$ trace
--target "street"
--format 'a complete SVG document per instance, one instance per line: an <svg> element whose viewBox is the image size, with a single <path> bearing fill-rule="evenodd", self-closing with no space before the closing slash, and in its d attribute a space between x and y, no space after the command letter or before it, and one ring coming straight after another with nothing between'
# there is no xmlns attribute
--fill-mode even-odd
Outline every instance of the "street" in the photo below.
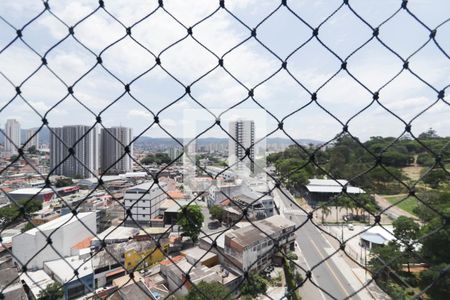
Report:
<svg viewBox="0 0 450 300"><path fill-rule="evenodd" d="M354 276L349 267L345 268L343 259L336 264L336 260L339 253L336 253L333 257L326 259L333 251L335 251L316 226L309 221L296 231L297 242L308 268L312 269L312 281L321 287L322 291L321 295L322 299L370 299L369 294L364 290L349 298L347 298L362 286L358 279ZM301 224L307 220L306 214L294 205L290 205L292 202L281 192L275 190L276 197L281 200L279 204L281 214L285 215L297 224ZM308 294L312 293L311 288L318 290L318 288L310 284L304 288ZM347 271L344 275L343 270Z"/></svg>

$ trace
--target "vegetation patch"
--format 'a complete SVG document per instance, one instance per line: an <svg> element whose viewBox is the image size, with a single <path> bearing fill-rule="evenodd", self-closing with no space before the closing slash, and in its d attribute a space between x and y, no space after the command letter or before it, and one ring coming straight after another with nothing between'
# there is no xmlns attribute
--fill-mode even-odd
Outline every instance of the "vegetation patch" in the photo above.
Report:
<svg viewBox="0 0 450 300"><path fill-rule="evenodd" d="M403 199L405 199L396 205L396 206L403 210L412 214L415 214L414 210L418 205L418 200L414 197L410 197L404 198L408 195L403 194L401 195L394 195L384 196L385 199L389 201L389 203L394 204Z"/></svg>

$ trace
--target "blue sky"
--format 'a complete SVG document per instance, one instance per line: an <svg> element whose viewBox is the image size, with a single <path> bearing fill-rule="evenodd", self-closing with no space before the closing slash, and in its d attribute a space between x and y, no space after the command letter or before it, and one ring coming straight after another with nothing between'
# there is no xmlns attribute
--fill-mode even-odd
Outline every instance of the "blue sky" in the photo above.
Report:
<svg viewBox="0 0 450 300"><path fill-rule="evenodd" d="M158 66L134 81L139 76L154 66L154 57L128 37L104 51L111 44L125 36L125 29L102 9L75 27L75 37L95 54L91 53L70 36L47 54L48 65L69 87L96 64L95 55L102 54L103 65L125 84L131 82L131 96L126 94L101 115L105 126L121 125L132 127L136 135L152 123L154 117L132 98L134 97L155 114L172 102L177 101L159 114L161 123L173 136L181 136L184 128L197 122L185 113L185 109L202 109L192 98L184 94L186 90ZM311 97L292 77L301 82L310 92L314 92L339 70L341 62L314 38L292 55L293 51L311 37L312 31L285 7L281 8L257 28L257 38L283 60L287 58L289 74L283 69L267 81L260 83L280 69L281 61L255 40L250 39L224 56L224 66L249 89L254 88L254 99L280 119L308 103ZM160 54L163 67L185 85L192 85L191 96L213 112L222 111L246 98L249 92L218 66L217 58L189 37ZM292 137L328 140L341 131L342 126L323 110L329 110L344 123L372 101L372 95L342 70L317 93L319 106L313 103L286 119L283 126ZM74 94L83 106L71 96L51 110L47 117L51 126L74 124L94 124L95 117L84 105L96 115L125 92L122 84L99 65L74 86ZM380 91L380 103L408 122L437 100L437 93L408 71L404 72ZM372 91L376 91L402 69L402 61L374 39L347 60L348 71ZM354 15L349 7L345 6L319 28L319 38L343 59L372 37L372 30ZM249 37L251 32L224 10L220 11L193 29L193 36L219 57ZM409 56L428 40L429 31L402 9L398 14L380 27L379 38L404 58ZM186 35L186 30L166 13L160 9L132 29L132 36L143 45L157 55L165 48ZM45 66L22 85L22 96L42 115L67 95L67 89ZM411 69L438 91L446 88L450 81L450 60L431 41L408 61ZM399 136L405 125L375 102L361 114L350 121L349 128L352 133L364 140L372 136ZM0 70L16 87L41 65L40 58L19 40L0 54ZM68 29L56 18L46 11L23 31L23 38L41 56L66 36ZM20 97L8 105L16 90L4 77L0 75L0 125L10 118L18 118L24 128L40 126L40 119ZM254 28L279 5L280 1L242 0L226 1L226 7L249 27ZM164 7L188 28L213 12L218 6L218 1L164 1ZM401 0L349 0L351 7L374 28L400 8ZM157 8L157 1L105 1L105 8L127 27ZM342 1L288 1L289 8L314 28L341 5ZM450 5L448 1L410 0L407 7L427 26L433 29L449 18ZM450 135L450 104L440 101L412 123L413 133L417 134L433 126L441 135ZM44 8L40 1L11 1L0 1L0 15L15 27L20 28ZM97 8L98 1L50 1L52 12L70 27ZM256 118L257 135L261 136L278 125L273 117L260 118L261 109L250 98L235 108L241 111L249 111L246 118ZM446 53L450 55L450 21L437 28L436 40ZM15 30L0 19L0 49L4 48L15 36ZM155 126L143 135L163 137L167 135ZM224 120L237 117L232 109L223 115ZM217 130L212 130L205 136L225 136ZM197 83L191 83L206 73ZM281 131L273 136L284 136Z"/></svg>

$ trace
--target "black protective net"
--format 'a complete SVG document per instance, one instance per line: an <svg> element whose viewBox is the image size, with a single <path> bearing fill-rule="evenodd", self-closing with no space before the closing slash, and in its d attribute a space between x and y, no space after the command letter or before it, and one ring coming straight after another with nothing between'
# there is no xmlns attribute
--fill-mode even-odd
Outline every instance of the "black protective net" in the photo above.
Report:
<svg viewBox="0 0 450 300"><path fill-rule="evenodd" d="M421 11L412 9L408 1L392 1L383 17L375 22L359 12L360 1L329 2L327 14L314 23L304 12L302 5L315 7L313 3L296 3L284 0L269 4L253 1L248 9L264 8L266 12L256 22L230 8L228 1L212 1L204 8L192 2L173 9L171 1L151 1L144 5L131 2L127 6L140 5L139 17L122 18L134 10L117 12L112 1L100 1L81 6L82 18L70 19L70 9L79 9L76 2L67 4L62 17L52 9L53 1L43 1L37 10L19 25L10 21L9 5L0 5L1 41L0 58L4 57L0 69L2 88L0 116L2 121L9 119L10 108L20 104L26 117L33 115L41 120L39 128L21 145L3 129L4 145L11 144L15 153L1 168L1 190L9 203L3 210L1 232L27 221L27 228L45 236L45 243L21 260L10 246L0 239L5 254L13 257L18 273L11 281L2 283L0 298L18 281L37 268L29 267L30 261L52 249L71 271L67 278L52 277L56 282L53 291L29 276L36 286L48 290L47 299L63 293L94 298L158 297L152 286L141 276L147 275L147 261L154 255L162 255L165 260L160 266L178 279L165 278L167 290L161 297L169 298L187 294L187 299L271 298L379 299L446 299L450 298L448 202L450 139L437 136L432 130L420 135L413 130L416 121L432 112L440 114L428 120L430 127L446 128L450 109L446 96L447 82L437 84L430 74L448 71L449 7L430 7L444 12L444 18L433 28L422 20ZM243 202L222 189L219 193L239 212L224 229L212 232L198 224L198 203L204 194L192 194L183 205L167 191L163 177L183 158L197 167L197 172L216 180L240 162L228 165L214 174L200 163L188 149L212 130L217 130L243 148L241 160L250 159L267 177L270 188L251 201ZM98 242L87 258L75 265L67 255L61 255L53 240L59 227L49 233L32 221L31 209L42 191L52 189L67 214L62 227L73 222L81 223ZM174 222L157 236L134 217L133 208L158 186L166 199L176 201L183 224ZM234 136L230 134L223 121L223 116L248 103L263 112L270 121L267 130L247 148ZM145 172L149 182L144 193L128 206L119 198L117 189L105 183L106 174L125 158L130 158L135 169ZM182 149L171 161L152 170L133 154L133 146L141 137L151 134L155 128L173 140L174 145ZM81 157L82 143L99 129L122 146L118 159L99 173ZM95 179L83 200L73 204L60 195L51 179L63 165L70 163L83 167L83 176ZM220 113L205 99L197 96L194 90L218 70L245 93L244 97L236 96ZM181 101L188 101L207 116L208 125L189 140L183 139L164 122L166 111L180 109ZM113 229L103 235L80 217L83 202L100 190L110 196L111 208L106 213L122 216ZM274 70L244 79L227 63L251 42L265 50L265 59L278 66ZM301 118L312 109L336 129L334 138L312 145L301 144L292 132L303 124ZM404 89L415 106L413 114L406 117L384 102L383 96L401 77L406 75L428 92L426 101L414 90ZM141 230L141 238L147 241L143 255L130 267L118 249L107 241L125 224ZM18 164L26 164L45 183L36 194L21 202L11 196L5 186ZM64 150L58 162L45 172L33 160L27 144L37 135L47 130L54 143L62 143ZM191 227L195 243L207 241L197 261L188 267L167 246L167 235ZM317 60L330 60L336 68L320 78L315 85L307 83L307 74L297 74L291 62L313 43ZM120 118L120 114L107 115L119 103L136 112L142 128L125 144L104 124L108 118ZM364 50L375 45L389 57L390 70L381 70L379 84L361 74L352 60L358 54L371 61L371 53ZM344 116L340 108L327 106L320 94L333 84L344 90L348 99L352 88L365 99L364 105ZM374 120L364 121L365 114L377 107L377 113L394 119L391 130L397 137L388 139L377 137L362 143L357 134ZM74 119L85 120L86 125L69 144L51 118L69 102L80 109ZM274 87L267 83L280 76L288 81L276 81L278 90L294 84L301 99L288 112L275 113L271 106L283 106L283 100L270 104L264 98L264 93ZM340 24L334 19L343 12L355 19L353 28L342 28L350 37L352 50L343 56L321 33ZM241 28L240 40L225 36L219 38L230 39L232 45L222 52L217 50L215 36L196 34L201 27L217 26L226 17ZM97 287L94 277L86 281L86 266L91 266L95 261L108 261L108 271L117 266L128 279L113 287L111 282ZM275 136L289 138L291 146L281 153L268 155L268 165L276 167L274 172L260 166L252 151L259 143ZM375 228L388 231L396 238L382 247L359 253L348 245ZM258 237L265 245L249 244L245 251L262 251L247 265L237 258L229 236L238 233ZM392 20L406 23L404 36L417 36L420 44L406 54L383 39L397 29L390 24ZM326 201L315 201L313 193L305 189L305 177L328 178L341 190ZM172 82L162 88L174 91L173 97L161 94L159 103L154 105L142 93L141 84L153 84L147 74L162 74ZM274 224L253 218L252 207L268 196L274 198L278 224L287 223L281 231L273 231ZM294 19L298 25L272 35L295 44L291 49L277 47L277 42L264 35L278 14ZM44 71L60 88L46 91L53 104L44 107L34 99L33 88L46 82L40 77ZM76 55L57 65L51 59L62 48L78 48L88 68L79 74ZM198 266L212 253L217 254L223 267L214 272L219 279L201 279L203 270ZM440 67L423 59L416 64L431 68L425 77L415 67L415 57L431 51L433 57L440 57ZM60 38L41 36L32 27L44 21L52 25ZM138 62L129 66L135 74L121 69L111 58L124 59L138 53ZM407 219L399 217L398 207L412 200L419 209ZM20 73L25 77L14 76L14 65L19 64L23 50L34 59ZM90 91L113 89L116 95L110 99L100 99L97 94L82 91L86 83L95 87ZM422 172L413 179L404 175L396 166L422 165ZM170 52L189 52L195 46L202 55L171 61ZM182 33L169 35L152 23L153 19L163 20ZM180 17L182 12L202 8L203 17L189 22ZM400 196L389 202L377 196L384 190L395 190ZM363 219L365 225L358 231L346 224L349 217ZM275 259L281 267L280 278L271 278L268 274ZM385 226L384 218L398 219L393 232ZM222 93L220 83L209 84L212 90L210 97ZM250 222L249 230L231 228L242 221ZM164 47L153 47L152 38L167 41ZM404 149L415 152L402 163ZM361 186L366 192L363 196L354 192L355 186ZM138 33L152 26L156 27L146 36ZM128 43L135 51L129 54L122 43ZM319 117L315 125L318 131L324 131ZM245 56L241 64L252 64L251 57ZM98 72L107 75L108 79L95 79ZM300 32L307 32L308 38L299 41ZM100 15L109 21L104 25L97 19ZM87 42L82 39L87 33L92 39ZM140 246L127 241L134 250ZM81 294L71 285L81 286ZM131 285L139 290L131 294ZM416 109L421 99L424 107ZM224 238L226 246L218 246ZM351 126L358 119L358 126Z"/></svg>

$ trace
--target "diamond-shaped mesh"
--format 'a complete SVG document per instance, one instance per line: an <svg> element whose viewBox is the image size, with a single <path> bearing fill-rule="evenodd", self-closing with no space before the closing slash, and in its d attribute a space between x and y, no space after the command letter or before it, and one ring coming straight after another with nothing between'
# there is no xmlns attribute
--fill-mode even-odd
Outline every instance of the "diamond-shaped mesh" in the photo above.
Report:
<svg viewBox="0 0 450 300"><path fill-rule="evenodd" d="M411 9L408 0L392 1L384 8L385 15L360 9L368 3L358 1L329 2L326 11L315 12L315 4L303 1L252 1L245 13L234 10L237 4L222 0L202 5L159 0L118 6L112 1L72 1L63 9L53 10L54 0L24 7L20 25L9 13L20 1L1 6L0 78L2 82L1 108L2 124L14 106L41 123L39 127L21 146L3 129L4 145L9 142L17 154L0 169L1 184L10 179L19 164L27 164L35 177L45 182L39 192L25 201L15 200L3 184L0 189L8 200L9 218L2 220L1 233L25 221L29 228L45 236L46 243L24 261L16 257L8 244L1 240L2 249L14 259L19 276L1 286L0 297L4 296L19 278L23 279L31 270L29 263L40 254L53 250L73 271L66 279L52 278L63 283L58 289L67 293L73 283L81 284L91 297L109 298L112 294L126 297L131 282L147 297L158 299L150 284L135 275L149 268L146 260L160 252L173 272L180 275L180 281L165 278L168 289L163 297L169 298L188 293L187 299L206 299L250 297L305 299L383 298L404 299L449 299L449 264L448 191L443 205L427 192L449 185L449 139L439 138L436 144L413 130L416 120L433 112L442 118L432 118L431 127L445 128L450 114L446 91L449 82L437 83L436 73L448 71L449 7L435 8L444 12L445 19L434 26L427 25L420 9ZM146 192L128 208L118 196L117 190L105 183L106 174L120 161L127 157L151 179L146 193L159 186L165 197L178 203L180 218L196 225L195 212L190 210L203 196L197 193L182 206L164 187L164 175L183 157L197 166L198 170L215 180L231 169L233 164L214 175L186 150L214 129L243 147L221 121L243 105L249 105L263 111L270 125L239 159L249 159L258 166L249 153L265 139L284 136L293 144L282 153L291 159L289 166L278 164L276 156L269 156L269 162L277 168L275 173L263 169L271 187L251 202L244 204L223 190L219 192L241 213L225 229L213 233L197 227L202 240L210 240L205 252L187 269L166 247L166 235L183 227L174 223L157 237L135 219L132 210L144 197ZM48 234L32 222L32 204L44 189L51 189L69 217L60 227L79 221L99 243L81 263L75 266L69 257L60 254L52 239L59 227ZM151 134L157 129L183 150L174 159L152 171L133 154L133 146L141 137ZM80 157L80 143L100 130L107 132L122 147L119 159L99 174ZM240 221L246 221L268 246L250 266L243 268L226 248L228 236ZM88 194L78 203L70 203L60 196L50 179L68 161L83 167L83 177L95 178ZM110 209L105 213L121 216L119 223L103 237L80 217L79 208L99 190L110 196ZM105 241L124 225L131 225L142 231L144 238L152 243L133 267L125 265L123 255ZM165 122L166 112L182 109L187 102L209 117L208 125L190 141L182 140ZM27 145L35 135L47 130L65 149L60 162L45 172L30 157ZM266 196L275 198L276 212L296 225L287 234L270 234L265 229L267 224L252 217L250 208ZM212 287L202 288L200 281L224 283L227 278L198 280L199 265L212 252L238 278L220 294ZM412 200L429 215L413 220L421 228L414 238L396 236L401 231L387 229L383 220L404 214L398 207ZM334 181L339 192L327 201L306 205L297 199L312 200L304 186L293 183L303 172ZM85 280L85 269L97 259L121 268L128 279L112 288L112 281L103 289ZM374 119L363 120L369 112L385 116L392 125L391 132L397 136L384 142L377 148L357 137ZM413 164L425 162L424 171L412 181L392 166L391 160L406 141L421 151ZM123 112L120 107L126 107L141 119L140 128L128 144L122 144L105 124L119 123ZM317 116L316 131L338 128L334 137L316 145L306 145L295 138L298 129L307 125L302 119L309 115ZM54 126L53 117L71 109L82 112L76 116L66 115L86 125L77 138L68 144ZM397 240L372 251L361 253L346 245L366 234L377 240L372 230L382 228ZM404 115L383 100L395 89L404 91L411 100L411 113ZM384 60L373 63L390 66L371 76L358 62L371 59L374 48L383 53ZM367 223L362 230L353 232L341 219L341 212L350 210ZM259 268L273 260L279 260L282 266L281 287ZM330 107L330 99L352 98L351 92L365 100L356 110L345 109L348 102ZM285 107L283 98L273 103L265 94L284 89L295 92L287 96L295 104ZM223 26L225 18L230 22L223 37L205 33L202 28ZM338 147L345 147L355 164L350 168L336 162L343 157ZM423 90L407 90L398 83L404 75ZM40 86L49 101L47 106L35 100L34 91ZM390 189L402 195L390 202L377 194ZM320 70L322 77L312 79L306 71L312 66ZM222 92L232 99L218 105L214 97ZM434 187L423 181L437 172L440 176ZM52 35L45 35L33 26L46 23ZM398 33L392 20L405 24L409 31ZM352 192L353 185L367 189L366 197ZM145 87L157 90L160 94L149 100ZM222 90L218 74L227 80L230 90ZM254 58L246 50L253 47L264 53ZM436 59L441 68L423 58L424 53ZM244 64L251 72L243 73L237 66ZM351 29L342 25L343 18L352 23ZM264 34L274 27L281 28L278 33ZM246 14L262 16L256 21ZM225 237L225 250L218 246ZM261 288L260 277L269 288ZM418 36L420 44L409 43ZM336 222L326 222L336 214ZM57 55L66 50L68 57ZM210 93L197 93L210 88Z"/></svg>

